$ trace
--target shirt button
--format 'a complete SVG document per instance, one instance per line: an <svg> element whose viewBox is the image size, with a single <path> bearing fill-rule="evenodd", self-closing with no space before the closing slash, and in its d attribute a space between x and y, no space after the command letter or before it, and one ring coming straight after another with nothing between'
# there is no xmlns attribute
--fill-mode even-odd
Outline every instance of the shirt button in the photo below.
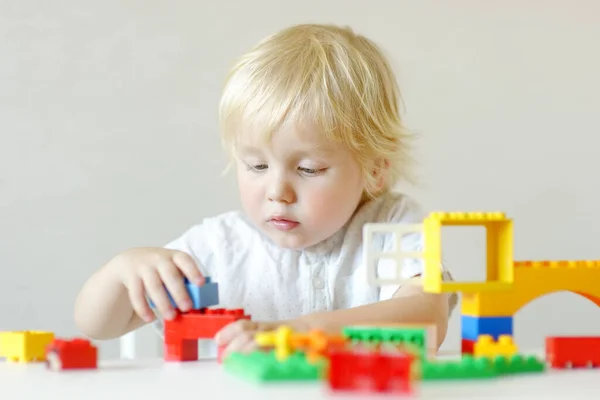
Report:
<svg viewBox="0 0 600 400"><path fill-rule="evenodd" d="M323 279L316 277L317 278L313 278L312 284L315 289L323 289L324 287L324 283Z"/></svg>

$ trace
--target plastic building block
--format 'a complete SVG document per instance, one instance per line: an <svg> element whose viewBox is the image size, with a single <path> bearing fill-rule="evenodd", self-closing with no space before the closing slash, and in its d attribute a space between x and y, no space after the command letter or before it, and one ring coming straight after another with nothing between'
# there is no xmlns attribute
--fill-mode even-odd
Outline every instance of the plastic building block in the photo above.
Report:
<svg viewBox="0 0 600 400"><path fill-rule="evenodd" d="M320 358L327 357L330 352L336 349L344 348L349 342L346 338L341 335L331 335L319 330L312 330L305 334L299 333L294 334L291 338L291 346L294 351L304 351L309 362L314 362Z"/></svg>
<svg viewBox="0 0 600 400"><path fill-rule="evenodd" d="M208 309L194 310L184 313L177 313L174 319L164 321L164 359L167 361L194 361L198 359L198 348L197 341L200 339L213 339L216 333L227 325L241 319L250 319L250 316L245 314L243 309L227 309L219 308L217 309Z"/></svg>
<svg viewBox="0 0 600 400"><path fill-rule="evenodd" d="M264 347L274 347L273 351L277 360L282 361L291 355L299 351L304 351L309 362L315 361L320 358L325 357L327 352L336 347L343 347L348 341L342 336L332 336L318 330L314 330L304 334L296 333L288 326L281 326L274 331L266 332L260 332L255 335L255 340L258 345Z"/></svg>
<svg viewBox="0 0 600 400"><path fill-rule="evenodd" d="M220 301L219 296L218 283L212 281L210 277L205 277L205 282L203 285L199 286L192 283L185 277L184 282L188 294L192 302L192 309L197 310L218 305ZM168 297L173 307L177 309L177 305L174 300L171 294L167 290ZM155 308L155 304L149 299L149 304L151 308Z"/></svg>
<svg viewBox="0 0 600 400"><path fill-rule="evenodd" d="M515 344L511 335L500 335L496 342L491 335L480 335L473 348L473 355L476 357L490 357L503 356L510 357L518 353L518 346Z"/></svg>
<svg viewBox="0 0 600 400"><path fill-rule="evenodd" d="M276 331L270 332L260 332L255 335L255 341L260 346L274 346L275 357L279 361L283 361L292 354L291 338L293 333L292 329L287 326L281 326Z"/></svg>
<svg viewBox="0 0 600 400"><path fill-rule="evenodd" d="M423 327L410 327L404 328L381 326L349 326L342 329L343 336L353 341L361 342L390 343L400 344L413 349L418 358L424 358L426 351L427 328Z"/></svg>
<svg viewBox="0 0 600 400"><path fill-rule="evenodd" d="M486 358L475 358L465 354L460 360L456 360L442 361L438 360L434 361L423 361L421 365L421 378L424 380L437 380L476 379L497 377L499 374L494 365L493 360Z"/></svg>
<svg viewBox="0 0 600 400"><path fill-rule="evenodd" d="M46 346L54 340L54 333L41 331L17 331L15 332L0 332L0 357L5 357L10 362L17 362L26 363L34 361L46 361Z"/></svg>
<svg viewBox="0 0 600 400"><path fill-rule="evenodd" d="M466 293L495 291L502 290L509 290L512 286L514 279L513 256L513 225L512 220L507 218L503 212L434 212L424 219L423 227L425 247L424 252L425 263L424 290L431 293L444 293L461 292ZM487 256L487 278L485 282L446 282L442 280L441 268L442 264L441 253L441 234L443 226L482 226L486 228Z"/></svg>
<svg viewBox="0 0 600 400"><path fill-rule="evenodd" d="M600 306L600 287L597 283L600 279L600 261L572 260L564 260L562 261L523 261L514 263L514 281L512 289L508 291L469 293L463 293L461 310L463 315L482 316L513 315L531 301L547 294L560 291L569 291L583 296Z"/></svg>
<svg viewBox="0 0 600 400"><path fill-rule="evenodd" d="M491 335L496 341L500 335L513 335L513 316L500 316L476 317L465 315L461 315L461 335L462 339L477 340L480 335Z"/></svg>
<svg viewBox="0 0 600 400"><path fill-rule="evenodd" d="M181 339L170 343L165 341L163 345L163 349L164 353L163 357L164 361L184 362L187 361L198 361L198 339Z"/></svg>
<svg viewBox="0 0 600 400"><path fill-rule="evenodd" d="M554 336L545 338L545 345L546 359L551 367L556 369L573 368L595 368L600 367L600 336L568 336L558 337Z"/></svg>
<svg viewBox="0 0 600 400"><path fill-rule="evenodd" d="M473 355L474 350L474 346L476 342L475 340L466 339L462 339L461 342L461 352L462 354Z"/></svg>
<svg viewBox="0 0 600 400"><path fill-rule="evenodd" d="M464 355L460 360L442 361L424 361L422 364L422 380L460 379L491 378L498 376L525 373L529 373L542 372L546 369L544 363L534 356L525 356L518 354L508 357L502 355L494 357L475 357L468 355Z"/></svg>
<svg viewBox="0 0 600 400"><path fill-rule="evenodd" d="M283 361L277 360L274 351L267 352L261 351L257 351L247 354L233 352L223 359L223 365L226 371L237 376L253 381L263 382L276 381L309 381L321 379L323 377L325 368L327 364L326 360L320 360L314 363L309 362L306 358L305 354L299 352L292 354Z"/></svg>
<svg viewBox="0 0 600 400"><path fill-rule="evenodd" d="M497 372L503 375L508 374L531 373L545 371L545 365L543 361L534 356L526 356L518 354L509 357L501 356L497 356L494 358L489 358L492 362Z"/></svg>
<svg viewBox="0 0 600 400"><path fill-rule="evenodd" d="M413 330L420 335L420 331L423 330L425 338L423 346L426 358L435 358L437 355L438 349L437 345L438 339L437 325L429 323L377 323L375 327L380 328L401 330L409 332ZM362 326L372 328L374 325L360 324L354 324L349 327L358 328ZM402 344L405 351L411 344L407 342ZM420 349L420 345L419 344L412 346L416 349ZM415 354L420 355L419 350Z"/></svg>
<svg viewBox="0 0 600 400"><path fill-rule="evenodd" d="M46 362L49 369L54 371L80 369L96 369L98 356L97 348L90 341L85 339L76 338L70 340L56 339L46 347Z"/></svg>
<svg viewBox="0 0 600 400"><path fill-rule="evenodd" d="M367 274L368 283L372 286L379 286L391 284L416 284L414 280L401 278L401 274L406 261L423 258L423 254L419 252L403 251L408 246L403 246L403 238L420 233L421 225L416 224L372 223L368 223L363 226L363 239L366 249L363 253L363 262L367 269ZM395 274L391 277L380 278L379 263L380 259L393 260L395 265ZM377 234L390 234L394 239L393 250L381 251L375 249L383 247L375 238ZM371 245L375 242L378 245Z"/></svg>
<svg viewBox="0 0 600 400"><path fill-rule="evenodd" d="M329 387L335 391L392 392L406 394L412 393L412 387L413 373L412 369L415 358L413 354L393 349L386 351L377 350L373 351L359 346L358 348L335 349L329 353L329 369L327 374Z"/></svg>
<svg viewBox="0 0 600 400"><path fill-rule="evenodd" d="M244 309L231 309L218 308L214 309L208 309L194 310L184 313L177 313L174 319L164 321L165 337L174 338L201 339L212 339L216 334L220 330L227 325L241 319L250 319L250 316L245 314Z"/></svg>

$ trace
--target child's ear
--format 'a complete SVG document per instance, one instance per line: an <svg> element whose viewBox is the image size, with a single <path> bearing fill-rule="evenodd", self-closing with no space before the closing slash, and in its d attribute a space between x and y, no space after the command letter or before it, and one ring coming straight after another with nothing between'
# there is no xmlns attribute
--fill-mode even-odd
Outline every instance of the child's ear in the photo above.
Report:
<svg viewBox="0 0 600 400"><path fill-rule="evenodd" d="M376 182L376 187L378 190L384 187L387 174L387 171L389 167L389 161L383 158L379 158L374 162L374 166L372 170L372 175L375 179L377 183Z"/></svg>

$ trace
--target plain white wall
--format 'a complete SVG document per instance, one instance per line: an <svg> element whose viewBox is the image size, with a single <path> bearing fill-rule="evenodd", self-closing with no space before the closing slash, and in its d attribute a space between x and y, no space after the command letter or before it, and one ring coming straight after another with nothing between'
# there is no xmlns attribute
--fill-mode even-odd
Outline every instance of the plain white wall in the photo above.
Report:
<svg viewBox="0 0 600 400"><path fill-rule="evenodd" d="M268 33L298 22L327 22L350 25L382 45L391 54L404 94L406 121L422 137L417 144L422 186L413 191L429 210L503 210L515 219L515 259L599 258L600 227L598 168L600 90L598 40L600 33L600 5L593 1L415 1L316 1L297 2L268 0L207 2L189 1L105 1L101 2L1 0L0 11L0 329L50 329L63 336L77 335L72 316L73 299L86 278L117 252L130 246L164 244L202 217L238 207L234 178L219 176L225 161L219 146L216 111L221 83L232 60ZM591 302L572 294L556 294L533 302L516 315L516 338L523 347L540 347L545 334L599 332L600 311ZM445 243L450 264L457 278L481 277L482 239L470 233L453 233ZM458 312L453 319L445 348L456 348L460 341ZM117 356L115 341L102 344L102 357Z"/></svg>

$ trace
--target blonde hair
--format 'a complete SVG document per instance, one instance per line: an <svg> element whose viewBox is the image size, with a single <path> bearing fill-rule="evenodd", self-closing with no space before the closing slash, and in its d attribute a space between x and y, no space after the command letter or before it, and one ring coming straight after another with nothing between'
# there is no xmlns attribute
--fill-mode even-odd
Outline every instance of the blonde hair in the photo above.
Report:
<svg viewBox="0 0 600 400"><path fill-rule="evenodd" d="M391 188L402 179L411 180L409 169L411 159L408 150L409 135L402 122L399 112L401 95L391 67L377 45L363 36L357 35L351 29L329 25L303 24L290 27L264 39L238 60L227 77L219 108L219 115L223 144L233 157L239 132L243 129L255 130L269 138L286 123L314 122L328 139L342 142L349 148L360 164L366 181L366 195L372 197Z"/></svg>

